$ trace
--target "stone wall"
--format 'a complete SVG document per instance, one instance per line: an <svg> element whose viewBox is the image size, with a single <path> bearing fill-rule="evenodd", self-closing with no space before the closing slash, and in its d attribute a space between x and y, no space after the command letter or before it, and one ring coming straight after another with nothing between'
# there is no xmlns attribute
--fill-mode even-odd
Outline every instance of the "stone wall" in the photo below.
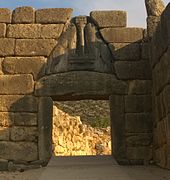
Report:
<svg viewBox="0 0 170 180"><path fill-rule="evenodd" d="M0 8L0 127L0 169L3 170L36 166L43 166L47 164L51 156L52 144L52 116L53 100L110 99L111 115L112 143L113 155L119 163L138 164L152 159L151 148L152 143L151 92L151 72L148 57L148 43L146 40L146 31L141 28L130 28L126 27L126 13L123 11L95 11L90 14L90 17L80 17L71 19L72 9L61 9L57 8L36 10L30 7L23 7L15 9L12 13L9 9ZM87 28L86 41L82 29L85 25ZM88 43L88 49L80 47L84 42ZM92 54L83 54L87 49ZM88 22L92 24L83 24Z"/></svg>
<svg viewBox="0 0 170 180"><path fill-rule="evenodd" d="M170 119L170 84L169 86L170 80L170 48L169 44L170 40L170 4L166 7L166 8L164 12L162 14L160 18L160 21L153 36L151 43L151 63L152 67L153 87L153 111L154 129L153 133L154 137L154 144L153 148L154 156L154 160L156 163L162 167L166 168L170 168L170 153L169 155L170 149L170 123L169 125Z"/></svg>
<svg viewBox="0 0 170 180"><path fill-rule="evenodd" d="M53 108L53 137L52 135L53 143L53 151L54 155L59 156L71 156L92 155L111 155L111 136L110 127L104 128L98 127L94 127L94 128L89 125L87 125L87 121L83 123L81 119L82 118L83 111L80 107L83 107L85 103L81 103L79 107L79 113L81 112L82 114L78 115L74 115L64 110L67 108L63 107L63 105L61 110L61 105L59 102L59 107L55 102L55 106ZM91 112L93 111L94 113L98 112L102 112L102 110L96 107L95 106L95 110L91 110ZM87 115L84 119L84 120L89 118ZM95 104L98 105L98 103Z"/></svg>

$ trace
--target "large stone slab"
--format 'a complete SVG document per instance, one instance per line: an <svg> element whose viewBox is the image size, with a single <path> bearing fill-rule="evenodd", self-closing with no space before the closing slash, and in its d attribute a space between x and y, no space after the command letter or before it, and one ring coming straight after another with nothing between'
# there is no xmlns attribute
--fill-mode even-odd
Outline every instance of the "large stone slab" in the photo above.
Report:
<svg viewBox="0 0 170 180"><path fill-rule="evenodd" d="M11 38L0 38L0 56L9 56L14 55L14 52L15 40Z"/></svg>
<svg viewBox="0 0 170 180"><path fill-rule="evenodd" d="M16 41L16 45L15 54L19 56L49 56L50 53L55 46L57 42L55 41L57 40L51 39L31 39L33 40L29 39L17 39Z"/></svg>
<svg viewBox="0 0 170 180"><path fill-rule="evenodd" d="M45 75L45 70L46 58L42 57L8 57L4 59L3 64L3 69L5 73L12 74L33 74L34 79L37 79Z"/></svg>
<svg viewBox="0 0 170 180"><path fill-rule="evenodd" d="M15 126L36 126L37 124L37 113L13 113L13 121Z"/></svg>
<svg viewBox="0 0 170 180"><path fill-rule="evenodd" d="M36 143L30 142L7 142L1 141L0 144L0 150L1 148L0 154L0 158L2 159L18 161L34 161L38 160L38 148Z"/></svg>
<svg viewBox="0 0 170 180"><path fill-rule="evenodd" d="M139 61L135 62L129 61L116 61L114 65L115 65L116 75L117 73L118 78L126 80L136 80L134 79L143 80L150 80L151 78L151 70L150 65L148 61Z"/></svg>
<svg viewBox="0 0 170 180"><path fill-rule="evenodd" d="M98 27L102 28L109 27L125 27L126 25L126 21L127 17L125 16L127 16L125 11L92 11L90 14L91 17L98 26Z"/></svg>
<svg viewBox="0 0 170 180"><path fill-rule="evenodd" d="M4 8L0 8L0 23L11 23L11 21L12 13L10 9Z"/></svg>
<svg viewBox="0 0 170 180"><path fill-rule="evenodd" d="M0 127L0 141L9 141L10 133L9 128L5 127Z"/></svg>
<svg viewBox="0 0 170 180"><path fill-rule="evenodd" d="M138 61L140 59L141 55L140 48L140 44L138 43L110 43L109 45L110 51L111 49L112 54L116 60Z"/></svg>
<svg viewBox="0 0 170 180"><path fill-rule="evenodd" d="M12 127L10 131L10 139L13 141L30 141L37 142L38 138L38 131L37 127L24 127L14 126L16 127Z"/></svg>
<svg viewBox="0 0 170 180"><path fill-rule="evenodd" d="M41 97L40 99L39 97L38 114L38 133L39 137L38 140L39 156L39 160L42 160L46 165L50 159L52 155L52 126L53 108L53 102L51 98L47 97Z"/></svg>
<svg viewBox="0 0 170 180"><path fill-rule="evenodd" d="M34 83L32 75L26 75L22 74L24 75L12 75L14 76L8 75L1 75L0 78L0 94L3 95L7 95L24 94L29 94L33 92L34 90Z"/></svg>
<svg viewBox="0 0 170 180"><path fill-rule="evenodd" d="M54 98L60 98L62 97L68 100L67 98L90 98L96 98L98 99L103 98L107 98L108 100L108 96L112 94L126 94L127 90L127 84L123 82L116 79L114 75L101 73L94 72L78 71L74 71L72 72L64 73L52 75L44 77L38 81L35 88L35 92L36 96L50 96Z"/></svg>
<svg viewBox="0 0 170 180"><path fill-rule="evenodd" d="M152 106L152 102L151 95L129 95L125 96L125 112L130 113L134 113L147 112L151 112Z"/></svg>
<svg viewBox="0 0 170 180"><path fill-rule="evenodd" d="M127 113L125 117L126 117L126 132L129 133L146 133L150 132L151 134L152 130L152 117L151 113Z"/></svg>
<svg viewBox="0 0 170 180"><path fill-rule="evenodd" d="M101 29L100 32L105 41L111 43L129 43L139 41L142 39L143 39L143 29L141 28L103 28L105 29Z"/></svg>
<svg viewBox="0 0 170 180"><path fill-rule="evenodd" d="M33 97L35 96L26 95L28 96L20 95L0 95L0 112L9 112L7 111L12 112L37 112L37 98Z"/></svg>
<svg viewBox="0 0 170 180"><path fill-rule="evenodd" d="M46 25L41 25L41 38L49 38L58 39L60 36L63 30L64 26L64 24L48 24Z"/></svg>
<svg viewBox="0 0 170 180"><path fill-rule="evenodd" d="M6 24L4 23L0 23L0 37L5 37L6 33Z"/></svg>
<svg viewBox="0 0 170 180"><path fill-rule="evenodd" d="M25 39L29 38L28 39L40 38L41 30L41 25L39 24L9 24L7 27L7 37L12 38L18 38L22 39L27 38Z"/></svg>
<svg viewBox="0 0 170 180"><path fill-rule="evenodd" d="M12 21L12 23L34 23L35 19L35 12L34 8L27 6L23 6L25 7L20 7L16 8L13 12Z"/></svg>
<svg viewBox="0 0 170 180"><path fill-rule="evenodd" d="M128 94L131 95L138 95L151 94L152 90L152 81L150 80L133 80L129 82L129 89Z"/></svg>
<svg viewBox="0 0 170 180"><path fill-rule="evenodd" d="M61 23L65 23L69 20L70 20L72 13L73 10L70 8L50 8L48 9L40 9L36 11L36 22L39 23L45 24L52 23L57 24Z"/></svg>

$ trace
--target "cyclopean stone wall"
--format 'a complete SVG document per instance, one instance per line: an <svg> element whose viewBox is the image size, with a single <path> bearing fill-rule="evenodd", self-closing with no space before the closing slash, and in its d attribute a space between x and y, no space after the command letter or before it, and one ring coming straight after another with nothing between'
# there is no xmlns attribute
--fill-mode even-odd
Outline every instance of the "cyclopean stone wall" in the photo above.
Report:
<svg viewBox="0 0 170 180"><path fill-rule="evenodd" d="M154 157L154 161L159 165L162 167L170 169L170 113L170 59L170 17L170 4L169 4L164 11L159 19L161 19L160 20L156 28L156 30L151 41L151 64L152 68L153 86L152 90L153 94L153 119L154 127L153 131L154 141L153 147Z"/></svg>
<svg viewBox="0 0 170 180"><path fill-rule="evenodd" d="M112 154L119 163L128 164L136 164L148 162L152 159L152 122L151 89L151 73L148 52L148 42L146 38L146 30L139 28L126 27L126 13L123 11L95 11L91 13L89 17L76 17L71 20L72 9L61 9L57 8L36 10L30 7L23 7L15 9L13 12L7 9L0 8L0 120L0 170L11 170L46 165L51 157L52 143L51 139L52 135L52 115L53 101L62 100L98 99L99 100L110 99L112 142Z"/></svg>

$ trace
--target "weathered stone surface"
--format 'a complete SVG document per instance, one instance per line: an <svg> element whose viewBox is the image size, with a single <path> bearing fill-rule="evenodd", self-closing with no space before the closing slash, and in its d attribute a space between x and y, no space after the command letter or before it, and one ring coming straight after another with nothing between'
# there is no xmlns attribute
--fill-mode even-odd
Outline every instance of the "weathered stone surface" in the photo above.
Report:
<svg viewBox="0 0 170 180"><path fill-rule="evenodd" d="M159 22L160 22L160 17L153 16L149 16L148 18L147 16L147 34L149 38L153 37L153 35L154 35Z"/></svg>
<svg viewBox="0 0 170 180"><path fill-rule="evenodd" d="M133 80L129 82L129 89L128 94L131 95L138 95L151 94L152 88L152 81L150 80Z"/></svg>
<svg viewBox="0 0 170 180"><path fill-rule="evenodd" d="M133 147L136 146L134 147L143 146L150 146L152 142L152 133L143 133L139 134L135 133L129 133L126 138L126 142L127 146Z"/></svg>
<svg viewBox="0 0 170 180"><path fill-rule="evenodd" d="M127 155L128 159L137 160L141 159L142 160L150 160L152 157L152 152L150 147L128 147L127 150Z"/></svg>
<svg viewBox="0 0 170 180"><path fill-rule="evenodd" d="M134 113L147 112L151 112L152 106L152 102L151 95L127 95L129 96L125 96L125 112L130 113Z"/></svg>
<svg viewBox="0 0 170 180"><path fill-rule="evenodd" d="M110 114L111 118L112 140L112 148L115 159L119 161L126 158L125 156L126 152L125 132L125 123L124 100L124 96L113 95L112 97L111 95L109 99L110 103Z"/></svg>
<svg viewBox="0 0 170 180"><path fill-rule="evenodd" d="M14 125L19 126L36 126L37 124L37 114L35 113L14 113L13 116Z"/></svg>
<svg viewBox="0 0 170 180"><path fill-rule="evenodd" d="M0 171L7 171L8 169L8 160L0 159Z"/></svg>
<svg viewBox="0 0 170 180"><path fill-rule="evenodd" d="M0 23L11 23L11 18L12 14L11 10L10 10L6 8L0 8Z"/></svg>
<svg viewBox="0 0 170 180"><path fill-rule="evenodd" d="M46 162L47 163L51 157L52 155L52 125L53 107L53 102L51 98L45 97L41 97L40 99L39 97L38 114L38 125L39 135L38 142L39 156L39 160L42 160Z"/></svg>
<svg viewBox="0 0 170 180"><path fill-rule="evenodd" d="M166 113L170 113L170 85L169 85L167 86L166 86L163 92L164 101L164 105L166 110Z"/></svg>
<svg viewBox="0 0 170 180"><path fill-rule="evenodd" d="M4 23L0 23L0 37L5 37L6 33L6 24Z"/></svg>
<svg viewBox="0 0 170 180"><path fill-rule="evenodd" d="M126 80L131 80L135 79L142 80L150 80L151 78L151 70L150 65L148 61L129 62L129 61L118 61L114 63L115 67L116 73L118 77L118 78Z"/></svg>
<svg viewBox="0 0 170 180"><path fill-rule="evenodd" d="M14 50L15 40L10 38L11 39L7 38L0 38L0 56L7 56L14 55Z"/></svg>
<svg viewBox="0 0 170 180"><path fill-rule="evenodd" d="M50 24L46 25L42 25L41 28L41 38L49 38L58 39L60 36L63 30L64 26L64 24Z"/></svg>
<svg viewBox="0 0 170 180"><path fill-rule="evenodd" d="M3 58L0 58L0 75L2 75L3 74L2 67Z"/></svg>
<svg viewBox="0 0 170 180"><path fill-rule="evenodd" d="M37 98L33 97L35 96L30 96L26 95L28 96L14 95L1 95L0 98L0 111L3 112L8 112L6 111L13 112L37 112Z"/></svg>
<svg viewBox="0 0 170 180"><path fill-rule="evenodd" d="M105 74L94 72L79 71L71 72L52 75L43 78L38 81L35 88L36 88L35 94L38 96L45 96L62 97L67 99L68 100L67 98L81 98L86 97L99 98L99 100L102 96L104 98L108 98L108 96L114 93L119 94L125 94L127 91L127 84L123 82L116 79L114 75L109 74Z"/></svg>
<svg viewBox="0 0 170 180"><path fill-rule="evenodd" d="M38 148L36 143L30 142L5 142L1 141L0 144L0 150L1 148L0 154L0 158L6 159L8 160L25 161L33 161L38 160Z"/></svg>
<svg viewBox="0 0 170 180"><path fill-rule="evenodd" d="M126 25L127 17L125 16L127 16L125 11L92 11L90 14L91 17L94 21L100 28L111 27L125 27Z"/></svg>
<svg viewBox="0 0 170 180"><path fill-rule="evenodd" d="M55 46L56 45L56 41L53 39L31 39L33 40L29 39L20 39L16 40L16 45L15 54L21 56L49 56L50 53Z"/></svg>
<svg viewBox="0 0 170 180"><path fill-rule="evenodd" d="M41 32L41 25L37 24L9 24L7 28L7 37L12 38L24 38L22 39L26 38L24 39L40 38Z"/></svg>
<svg viewBox="0 0 170 180"><path fill-rule="evenodd" d="M12 127L10 131L10 139L13 141L32 141L37 142L38 138L38 131L37 127L22 127L16 126L18 127L14 126L16 127Z"/></svg>
<svg viewBox="0 0 170 180"><path fill-rule="evenodd" d="M126 132L131 133L143 133L152 132L152 117L151 113L127 113L125 117L126 117Z"/></svg>
<svg viewBox="0 0 170 180"><path fill-rule="evenodd" d="M148 60L150 57L150 44L148 43L144 43L140 46L142 46L141 52L142 50L141 54L141 58L145 60Z"/></svg>
<svg viewBox="0 0 170 180"><path fill-rule="evenodd" d="M51 8L47 9L40 9L36 11L36 22L39 23L45 24L52 23L57 24L61 23L65 23L70 20L72 13L73 10L69 8Z"/></svg>
<svg viewBox="0 0 170 180"><path fill-rule="evenodd" d="M12 75L14 76L8 75L1 75L0 78L0 94L3 95L3 94L5 95L9 94L7 95L20 94L29 94L33 92L34 90L34 83L32 75Z"/></svg>
<svg viewBox="0 0 170 180"><path fill-rule="evenodd" d="M113 55L116 60L126 60L124 61L129 60L127 61L139 60L140 58L140 44L138 43L130 43L132 44L126 43L111 43L110 45L109 43L109 48L110 48Z"/></svg>
<svg viewBox="0 0 170 180"><path fill-rule="evenodd" d="M45 75L45 70L46 58L42 57L8 57L4 59L3 64L3 69L5 73L12 74L33 74L34 79L37 79Z"/></svg>
<svg viewBox="0 0 170 180"><path fill-rule="evenodd" d="M9 139L9 128L5 127L0 127L0 141L8 141Z"/></svg>
<svg viewBox="0 0 170 180"><path fill-rule="evenodd" d="M3 127L8 127L12 125L13 123L13 114L10 112L0 112L0 126Z"/></svg>
<svg viewBox="0 0 170 180"><path fill-rule="evenodd" d="M34 8L27 6L22 6L24 7L19 7L14 10L13 13L12 19L12 23L34 23L35 19L35 12Z"/></svg>
<svg viewBox="0 0 170 180"><path fill-rule="evenodd" d="M145 0L145 3L148 16L160 16L164 10L165 8L165 6L162 0Z"/></svg>
<svg viewBox="0 0 170 180"><path fill-rule="evenodd" d="M129 43L138 41L142 39L143 39L143 29L141 28L103 28L105 29L101 29L100 32L105 41L111 43Z"/></svg>

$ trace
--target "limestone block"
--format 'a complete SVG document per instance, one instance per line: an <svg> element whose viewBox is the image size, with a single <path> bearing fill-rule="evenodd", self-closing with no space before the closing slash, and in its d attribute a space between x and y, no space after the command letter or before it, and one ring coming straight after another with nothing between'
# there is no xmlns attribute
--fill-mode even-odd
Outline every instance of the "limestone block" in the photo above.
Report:
<svg viewBox="0 0 170 180"><path fill-rule="evenodd" d="M0 141L9 141L9 128L5 127L0 127Z"/></svg>
<svg viewBox="0 0 170 180"><path fill-rule="evenodd" d="M39 97L38 114L38 136L39 134L38 141L39 155L39 159L44 161L47 163L51 157L52 153L52 125L53 107L53 102L51 98L47 97L41 97L40 99Z"/></svg>
<svg viewBox="0 0 170 180"><path fill-rule="evenodd" d="M131 95L138 95L151 94L152 88L152 81L150 80L131 80L133 81L129 81L129 89L128 94Z"/></svg>
<svg viewBox="0 0 170 180"><path fill-rule="evenodd" d="M37 112L37 98L33 97L35 96L26 95L28 96L16 95L0 95L0 111L3 112L8 112L6 111L13 112Z"/></svg>
<svg viewBox="0 0 170 180"><path fill-rule="evenodd" d="M37 124L37 114L35 113L14 113L13 116L14 125L19 126L36 126Z"/></svg>
<svg viewBox="0 0 170 180"><path fill-rule="evenodd" d="M6 33L6 24L4 23L0 23L0 35L1 39L3 37L5 37Z"/></svg>
<svg viewBox="0 0 170 180"><path fill-rule="evenodd" d="M152 130L152 117L151 113L127 113L125 117L126 117L126 132L129 133L146 133L150 132L151 134Z"/></svg>
<svg viewBox="0 0 170 180"><path fill-rule="evenodd" d="M14 55L14 52L15 40L11 38L10 39L8 38L0 38L0 56L7 56Z"/></svg>
<svg viewBox="0 0 170 180"><path fill-rule="evenodd" d="M0 150L1 148L0 154L0 158L6 159L7 160L24 161L34 161L38 160L38 148L36 143L32 142L7 142L1 141L0 144Z"/></svg>
<svg viewBox="0 0 170 180"><path fill-rule="evenodd" d="M111 50L112 54L116 60L123 60L127 61L125 60L131 61L136 60L136 61L140 59L140 53L141 55L140 48L140 44L138 43L130 43L132 44L126 43L111 43L110 42L109 47Z"/></svg>
<svg viewBox="0 0 170 180"><path fill-rule="evenodd" d="M114 63L115 67L116 73L118 77L118 78L126 80L136 80L134 79L143 80L150 80L151 78L151 70L150 65L148 61L140 61L136 62L124 61L118 61Z"/></svg>
<svg viewBox="0 0 170 180"><path fill-rule="evenodd" d="M56 74L41 78L37 83L35 88L36 90L35 94L38 96L59 96L63 98L68 98L67 95L70 98L80 97L89 96L98 98L103 97L108 98L108 96L114 93L119 94L125 94L127 91L127 84L121 81L116 79L114 75L108 74L104 74L95 72L79 71L77 72L72 72Z"/></svg>
<svg viewBox="0 0 170 180"><path fill-rule="evenodd" d="M140 133L142 134L136 133L129 133L126 138L126 142L127 146L131 147L146 146L150 146L152 142L152 134L150 133Z"/></svg>
<svg viewBox="0 0 170 180"><path fill-rule="evenodd" d="M91 17L98 26L99 28L112 27L126 27L127 15L125 11L92 11L90 14Z"/></svg>
<svg viewBox="0 0 170 180"><path fill-rule="evenodd" d="M70 20L72 13L73 10L70 8L50 8L48 9L40 9L36 11L36 22L39 23L45 24L52 23L56 24L63 23L65 24L68 20Z"/></svg>
<svg viewBox="0 0 170 180"><path fill-rule="evenodd" d="M144 160L150 160L152 157L152 152L150 147L145 147L145 146L143 147L128 147L127 150L127 158L133 160L139 160L137 159Z"/></svg>
<svg viewBox="0 0 170 180"><path fill-rule="evenodd" d="M148 43L143 43L141 49L142 47L141 57L142 59L147 60L150 58L150 44Z"/></svg>
<svg viewBox="0 0 170 180"><path fill-rule="evenodd" d="M12 13L10 9L4 8L0 8L0 23L11 23L11 21Z"/></svg>
<svg viewBox="0 0 170 180"><path fill-rule="evenodd" d="M0 58L0 75L2 75L3 74L2 67L3 58Z"/></svg>
<svg viewBox="0 0 170 180"><path fill-rule="evenodd" d="M36 142L38 138L38 131L37 127L22 127L16 126L18 127L14 126L16 127L12 127L10 131L10 139L13 141L32 141Z"/></svg>
<svg viewBox="0 0 170 180"><path fill-rule="evenodd" d="M5 73L12 74L33 74L34 79L37 79L45 75L45 70L46 58L42 57L8 57L4 59L3 64L3 69Z"/></svg>
<svg viewBox="0 0 170 180"><path fill-rule="evenodd" d="M34 23L35 19L35 12L34 8L27 6L22 6L24 7L19 7L14 10L12 16L12 23Z"/></svg>
<svg viewBox="0 0 170 180"><path fill-rule="evenodd" d="M64 26L64 24L50 24L46 25L42 25L41 28L41 38L49 38L58 39L60 36L63 30Z"/></svg>
<svg viewBox="0 0 170 180"><path fill-rule="evenodd" d="M28 75L22 74L24 75L12 75L14 76L8 75L1 75L0 78L0 93L1 95L6 94L10 95L17 94L29 94L33 92L34 90L34 83L32 75Z"/></svg>
<svg viewBox="0 0 170 180"><path fill-rule="evenodd" d="M3 127L8 127L12 125L13 123L13 113L9 112L0 112L0 126Z"/></svg>
<svg viewBox="0 0 170 180"><path fill-rule="evenodd" d="M12 38L24 38L22 39L26 38L24 39L40 38L41 30L41 25L37 24L9 24L7 28L7 37Z"/></svg>
<svg viewBox="0 0 170 180"><path fill-rule="evenodd" d="M20 39L16 40L16 47L15 51L16 55L23 56L49 56L50 53L55 46L57 42L53 39L31 39L33 40L29 39Z"/></svg>
<svg viewBox="0 0 170 180"><path fill-rule="evenodd" d="M105 29L101 29L100 32L105 41L111 43L129 43L139 41L142 39L143 39L143 29L141 28L103 28Z"/></svg>
<svg viewBox="0 0 170 180"><path fill-rule="evenodd" d="M152 102L151 95L129 95L125 96L125 112L130 113L134 113L147 112L151 112L152 106Z"/></svg>

